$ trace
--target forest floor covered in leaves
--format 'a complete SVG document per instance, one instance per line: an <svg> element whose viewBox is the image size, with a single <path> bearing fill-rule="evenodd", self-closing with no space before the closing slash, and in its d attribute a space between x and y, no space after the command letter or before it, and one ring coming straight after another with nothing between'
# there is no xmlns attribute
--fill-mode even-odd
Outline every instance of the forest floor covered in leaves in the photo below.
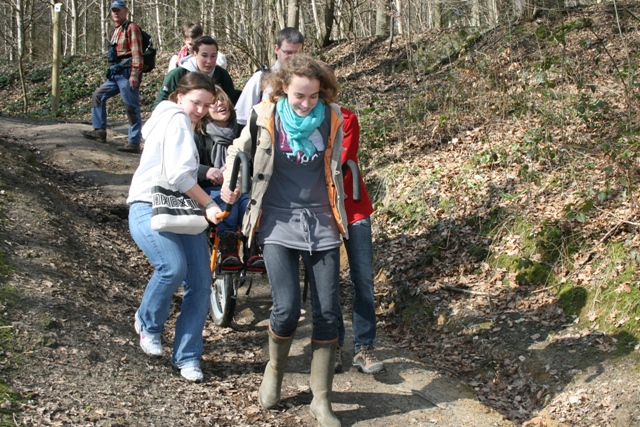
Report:
<svg viewBox="0 0 640 427"><path fill-rule="evenodd" d="M281 403L274 411L262 410L257 399L257 391L268 355L266 330L271 303L268 282L263 277L255 277L250 295L246 295L247 286L241 287L232 327L220 328L209 320L204 331L205 344L202 367L206 380L199 384L188 383L170 366L167 347L163 358L150 358L142 353L131 321L151 271L148 261L131 240L127 228L125 196L139 156L115 151L115 147L125 135L112 130L107 145L85 140L79 133L88 125L79 123L46 123L0 118L0 154L6 163L0 174L3 215L3 283L0 287L1 310L0 325L0 376L8 387L1 394L0 425L159 426L315 426L307 408L311 401L309 382L311 321L304 313L288 358ZM366 376L348 365L354 349L345 347L346 370L335 376L333 406L344 426L438 425L442 427L513 427L506 417L478 400L468 385L419 361L414 353L400 348L381 333L377 341L377 354L386 364L385 372ZM170 348L182 297L177 292L162 340ZM345 300L348 311L348 291L345 285ZM307 301L303 311L311 312ZM349 329L345 342L352 340Z"/></svg>
<svg viewBox="0 0 640 427"><path fill-rule="evenodd" d="M640 39L637 3L620 3L619 17L610 5L572 9L562 16L495 30L459 43L460 32L435 32L390 40L375 38L337 44L316 53L334 67L342 85L344 103L359 114L362 130L361 165L377 210L374 216L376 298L380 332L396 347L406 350L431 369L469 386L479 401L519 426L640 426L639 355L639 212L636 193L640 179L637 74ZM263 337L244 324L228 330L207 329L205 374L216 380L201 386L184 385L166 363L140 359L130 324L145 279L150 273L149 264L128 237L125 205L111 202L105 193L111 185L125 185L137 157L124 155L97 158L73 174L74 149L61 141L44 156L27 138L2 131L2 215L4 263L15 265L3 288L1 376L17 393L0 405L0 409L24 424L70 425L71 420L84 419L86 425L127 425L127 419L137 413L151 425L288 425L303 422L297 409L306 402L305 397L276 413L261 412L254 397L266 359ZM157 405L137 406L137 397L151 393L179 396L170 409ZM77 114L55 122L33 121L33 126L87 120L88 97L70 103ZM20 94L12 85L0 102L14 105ZM116 408L98 406L100 394L123 403ZM41 378L52 365L65 368L47 382ZM101 76L98 71L85 85L93 90ZM159 74L145 80L154 94ZM28 307L44 307L46 315L36 316ZM344 285L343 305L349 310L348 290ZM33 296L23 300L18 290Z"/></svg>

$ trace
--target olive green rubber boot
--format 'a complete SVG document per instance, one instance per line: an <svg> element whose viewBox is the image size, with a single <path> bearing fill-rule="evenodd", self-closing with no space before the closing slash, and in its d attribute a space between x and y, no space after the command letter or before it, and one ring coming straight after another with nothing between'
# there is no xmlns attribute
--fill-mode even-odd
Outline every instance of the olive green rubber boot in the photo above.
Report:
<svg viewBox="0 0 640 427"><path fill-rule="evenodd" d="M322 343L312 342L312 356L310 385L313 397L310 407L311 414L318 422L318 426L323 427L340 427L341 423L332 410L331 406L332 390L337 342L329 343Z"/></svg>
<svg viewBox="0 0 640 427"><path fill-rule="evenodd" d="M259 389L259 399L261 406L265 409L271 409L277 405L280 400L281 390L285 367L293 339L293 337L283 339L275 336L269 328L269 350L270 358L267 364L261 385Z"/></svg>

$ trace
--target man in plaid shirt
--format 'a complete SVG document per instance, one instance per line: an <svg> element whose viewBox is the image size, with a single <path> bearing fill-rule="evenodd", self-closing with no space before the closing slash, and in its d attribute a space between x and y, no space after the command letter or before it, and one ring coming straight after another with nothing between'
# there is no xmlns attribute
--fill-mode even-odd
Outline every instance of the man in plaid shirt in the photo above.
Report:
<svg viewBox="0 0 640 427"><path fill-rule="evenodd" d="M111 16L115 24L115 29L112 36L111 43L107 56L109 63L107 74L107 80L92 94L92 119L93 131L82 131L85 137L97 140L106 144L106 124L107 120L106 101L119 93L126 107L126 112L129 122L128 142L116 150L134 153L140 153L141 131L142 123L139 98L139 87L143 63L142 50L142 36L138 25L127 20L128 8L123 0L114 0L110 5Z"/></svg>

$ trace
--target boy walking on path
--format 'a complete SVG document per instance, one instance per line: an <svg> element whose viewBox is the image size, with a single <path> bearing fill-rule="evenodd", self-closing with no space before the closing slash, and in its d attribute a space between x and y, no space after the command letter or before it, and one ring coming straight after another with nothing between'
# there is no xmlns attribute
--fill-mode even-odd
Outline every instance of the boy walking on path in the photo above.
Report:
<svg viewBox="0 0 640 427"><path fill-rule="evenodd" d="M123 146L116 148L120 151L135 153L140 153L141 131L142 123L139 98L139 86L143 64L142 49L142 36L138 25L127 20L128 8L123 0L116 0L111 3L110 10L115 26L107 56L109 64L106 81L92 94L92 119L93 131L82 131L85 137L105 143L107 119L106 101L119 93L126 107L126 113L130 125L128 133L128 142Z"/></svg>
<svg viewBox="0 0 640 427"><path fill-rule="evenodd" d="M360 178L361 197L359 201L353 200L353 175L349 171L344 175L345 203L345 208L347 216L349 239L344 240L350 271L350 276L353 287L352 322L354 341L354 356L352 364L363 372L370 374L377 373L384 369L384 365L376 357L374 351L374 342L376 335L376 317L374 301L373 262L373 256L371 222L370 216L374 210L365 187L364 181ZM357 154L359 146L360 129L357 117L354 113L342 106L341 110L344 119L343 126L343 141L342 164L351 159L357 163ZM342 350L344 345L345 329L342 315L339 324L339 344L337 348L335 371L342 372Z"/></svg>

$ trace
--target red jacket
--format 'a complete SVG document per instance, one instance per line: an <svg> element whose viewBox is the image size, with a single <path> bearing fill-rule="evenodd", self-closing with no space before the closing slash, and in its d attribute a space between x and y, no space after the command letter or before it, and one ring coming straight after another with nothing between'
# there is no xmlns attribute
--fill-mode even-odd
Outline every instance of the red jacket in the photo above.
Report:
<svg viewBox="0 0 640 427"><path fill-rule="evenodd" d="M365 186L364 181L361 175L360 180L361 197L359 201L353 201L353 177L349 169L344 176L344 187L346 195L345 206L348 225L370 216L374 210ZM360 128L357 117L353 112L343 107L340 108L344 118L343 127L344 136L343 141L342 161L343 165L349 159L358 163L357 155L359 146Z"/></svg>

